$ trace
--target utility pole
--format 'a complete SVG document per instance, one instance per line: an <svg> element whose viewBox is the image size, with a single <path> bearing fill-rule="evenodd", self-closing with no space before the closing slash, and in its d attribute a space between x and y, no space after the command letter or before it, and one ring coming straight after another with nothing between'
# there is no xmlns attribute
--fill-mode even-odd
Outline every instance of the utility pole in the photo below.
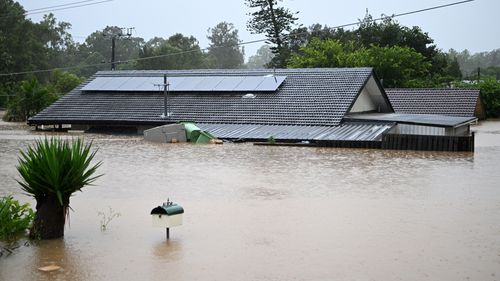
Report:
<svg viewBox="0 0 500 281"><path fill-rule="evenodd" d="M117 37L118 39L122 37L130 38L132 34L132 31L136 28L132 27L129 27L131 28L120 28L120 30L118 34L112 34L111 37L112 46L111 53L111 70L115 70L116 68L115 52L116 42ZM126 33L123 32L126 30Z"/></svg>
<svg viewBox="0 0 500 281"><path fill-rule="evenodd" d="M159 117L164 118L168 118L170 117L170 113L168 111L168 99L169 85L167 77L167 74L164 74L163 79L163 84L154 84L160 88L163 87L164 99L164 111L162 115Z"/></svg>
<svg viewBox="0 0 500 281"><path fill-rule="evenodd" d="M115 69L115 44L116 38L114 35L111 40L112 40L112 44L111 57L111 70L114 71Z"/></svg>
<svg viewBox="0 0 500 281"><path fill-rule="evenodd" d="M167 118L169 117L168 108L168 96L169 84L167 80L167 74L164 74L164 114L163 116Z"/></svg>

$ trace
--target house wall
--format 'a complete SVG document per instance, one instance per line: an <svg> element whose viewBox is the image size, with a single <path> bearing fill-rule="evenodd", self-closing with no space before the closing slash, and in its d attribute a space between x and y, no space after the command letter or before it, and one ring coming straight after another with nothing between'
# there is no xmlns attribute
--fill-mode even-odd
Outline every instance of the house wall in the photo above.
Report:
<svg viewBox="0 0 500 281"><path fill-rule="evenodd" d="M392 134L398 134L419 135L431 135L435 136L439 135L443 136L447 134L445 128L440 127L426 126L418 125L402 124L398 124L389 132Z"/></svg>
<svg viewBox="0 0 500 281"><path fill-rule="evenodd" d="M393 127L389 133L392 134L411 135L446 136L467 136L470 134L469 125L466 125L455 128L452 127L448 128L429 126L420 125L402 124L398 124Z"/></svg>
<svg viewBox="0 0 500 281"><path fill-rule="evenodd" d="M468 135L470 134L470 127L469 125L466 125L455 128L449 128L447 131L447 135L455 135L459 136Z"/></svg>
<svg viewBox="0 0 500 281"><path fill-rule="evenodd" d="M480 120L485 120L486 118L486 114L485 110L481 97L479 96L477 100L474 115Z"/></svg>
<svg viewBox="0 0 500 281"><path fill-rule="evenodd" d="M384 97L379 86L378 85L373 76L371 76L362 90L358 97L355 101L349 113L374 112L388 113L392 111L388 102Z"/></svg>
<svg viewBox="0 0 500 281"><path fill-rule="evenodd" d="M370 96L370 95L366 86L362 91L358 98L355 102L350 112L353 113L375 111L377 110L377 106Z"/></svg>

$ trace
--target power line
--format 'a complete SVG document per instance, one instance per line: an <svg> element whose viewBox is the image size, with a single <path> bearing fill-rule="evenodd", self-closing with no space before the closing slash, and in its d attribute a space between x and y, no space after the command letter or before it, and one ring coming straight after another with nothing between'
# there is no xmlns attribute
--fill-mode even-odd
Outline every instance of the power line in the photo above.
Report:
<svg viewBox="0 0 500 281"><path fill-rule="evenodd" d="M394 18L428 11L462 4L475 1L476 0L467 0L463 1L455 2L443 5L435 6L428 8L411 11L403 13L395 14L388 16L381 17L367 21L365 22L374 22L382 20L389 18ZM79 66L61 67L41 70L25 71L21 72L5 73L0 73L0 77L6 76L10 76L28 74L33 74L40 73L49 72L57 70L67 70L90 67L110 65L111 62L104 63L94 64ZM197 52L199 50L194 48L193 50L183 51L168 54L146 57L126 60L124 61L120 61L117 63L128 63L136 61L140 61L152 59L168 57ZM238 43L238 46L246 45L268 41L268 39L260 39L256 40L243 42ZM359 25L364 22L359 22L345 24L331 27L333 29L337 29L346 27L350 26ZM308 31L304 32L293 34L295 36L308 34ZM207 51L208 47L206 48L201 48L200 51ZM102 2L112 1L114 0L108 0Z"/></svg>
<svg viewBox="0 0 500 281"><path fill-rule="evenodd" d="M32 12L28 12L24 14L26 15L30 15L44 13L56 11L71 9L81 7L93 5L109 2L113 1L115 0L103 0L105 1L101 1L90 3L78 5L68 7L64 7L55 9L40 11Z"/></svg>
<svg viewBox="0 0 500 281"><path fill-rule="evenodd" d="M106 0L95 2L96 0L88 0L84 1L80 1L66 4L51 6L43 8L39 8L27 11L23 14L22 15L26 16L28 15L44 13L62 10L71 9L75 8L82 7L109 2L114 1L115 0ZM1 17L0 18L1 19L11 17L11 15L6 15ZM87 2L93 2L91 3L84 4L78 5L74 4L85 3ZM63 7L61 8L57 8L58 7ZM52 9L52 8L56 8L56 9ZM73 5L75 6L70 6Z"/></svg>
<svg viewBox="0 0 500 281"><path fill-rule="evenodd" d="M372 20L367 22L373 22L383 20L389 18L393 18L414 14L429 11L448 7L462 4L475 1L476 0L464 0L466 1L462 1L441 5L432 7L403 13L395 14L394 14L390 16L383 16ZM359 23L361 22L355 22L334 27L332 28L335 29L352 26L361 24Z"/></svg>
<svg viewBox="0 0 500 281"><path fill-rule="evenodd" d="M96 0L86 0L84 1L72 2L70 3L58 5L50 6L42 8L38 8L30 10L27 10L26 13L29 13L42 10L46 10L54 8L64 7L79 4L84 3L98 1Z"/></svg>

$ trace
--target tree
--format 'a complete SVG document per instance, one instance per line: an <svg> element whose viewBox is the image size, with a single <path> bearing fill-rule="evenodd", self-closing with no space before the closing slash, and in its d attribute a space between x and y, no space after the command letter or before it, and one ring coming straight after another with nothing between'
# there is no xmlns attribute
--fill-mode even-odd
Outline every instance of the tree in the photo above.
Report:
<svg viewBox="0 0 500 281"><path fill-rule="evenodd" d="M461 80L462 78L462 72L461 72L459 63L457 58L455 57L452 58L448 57L449 63L448 61L448 66L446 70L447 75L457 80Z"/></svg>
<svg viewBox="0 0 500 281"><path fill-rule="evenodd" d="M146 43L140 52L140 58L144 59L139 61L138 60L136 68L139 69L184 69L207 68L209 67L207 56L202 52L197 39L193 36L187 37L179 33L178 33L166 39L155 37ZM154 59L145 59L149 57L154 57Z"/></svg>
<svg viewBox="0 0 500 281"><path fill-rule="evenodd" d="M255 55L250 57L247 62L246 67L250 69L264 68L265 66L269 64L273 57L273 54L268 45L262 45L257 51Z"/></svg>
<svg viewBox="0 0 500 281"><path fill-rule="evenodd" d="M207 38L210 40L210 44L208 48L208 54L214 61L214 67L222 69L227 69L238 68L242 66L244 62L244 55L241 48L239 47L240 39L239 41L238 31L232 23L222 22L213 27L208 29L208 34Z"/></svg>
<svg viewBox="0 0 500 281"><path fill-rule="evenodd" d="M73 89L81 83L84 80L72 73L59 71L58 70L51 73L49 80L51 82L44 85L40 84L37 79L25 80L19 83L19 86L14 90L15 94L7 106L7 111L3 118L7 121L25 121L30 117L35 115L46 107L50 105L60 97Z"/></svg>
<svg viewBox="0 0 500 281"><path fill-rule="evenodd" d="M444 53L438 50L432 39L428 34L416 26L410 27L403 26L389 16L379 22L374 21L371 15L367 13L365 17L359 21L359 27L353 30L335 29L317 24L311 26L307 29L301 28L293 30L290 34L291 39L290 44L290 50L292 54L299 52L300 48L304 46L314 38L324 40L328 39L337 40L346 45L353 44L359 49L363 48L368 49L372 46L387 47L406 47L414 50L423 55L426 61L431 63L430 74L429 81L434 81L449 80L447 72L449 61Z"/></svg>
<svg viewBox="0 0 500 281"><path fill-rule="evenodd" d="M370 14L367 14L363 20L361 21L358 29L354 31L363 46L367 47L373 44L376 44L383 47L388 46L404 46L412 48L426 57L430 59L434 55L436 47L435 45L431 45L434 41L418 27L409 28L405 26L401 26L398 22L389 17L385 18L380 22L375 22Z"/></svg>
<svg viewBox="0 0 500 281"><path fill-rule="evenodd" d="M74 45L74 43L68 31L72 25L66 22L57 22L53 14L45 15L43 19L40 23L34 23L25 17L25 11L20 4L11 0L0 0L0 70L2 73L19 72L60 66L65 61L60 58L64 57L64 51ZM18 81L23 80L23 76L13 77Z"/></svg>
<svg viewBox="0 0 500 281"><path fill-rule="evenodd" d="M248 7L252 9L257 9L257 11L247 14L252 17L247 22L247 26L248 30L255 34L265 33L268 40L273 46L270 48L275 56L274 56L269 66L274 67L286 67L290 55L290 51L288 47L289 40L286 33L289 33L293 28L297 19L296 14L283 7L278 7L278 3L283 0L245 0Z"/></svg>
<svg viewBox="0 0 500 281"><path fill-rule="evenodd" d="M493 68L488 71L484 72L484 74L489 75L496 75L495 67L500 67L500 49L496 49L489 52L483 52L472 54L467 50L460 52L455 51L457 50L450 49L448 53L452 57L456 57L459 63L462 73L465 78L472 79L477 75L478 68L481 68L481 73L488 68ZM500 75L498 76L500 80Z"/></svg>
<svg viewBox="0 0 500 281"><path fill-rule="evenodd" d="M478 83L476 87L479 86L482 100L485 105L486 115L487 117L498 118L500 117L500 82L493 77L485 77Z"/></svg>
<svg viewBox="0 0 500 281"><path fill-rule="evenodd" d="M397 46L387 47L371 46L373 47L360 50L354 53L352 64L352 66L368 66L373 67L376 74L381 80L384 87L407 87L416 81L428 79L430 72L431 64L427 61L423 55L408 47L403 47Z"/></svg>
<svg viewBox="0 0 500 281"><path fill-rule="evenodd" d="M3 118L7 121L26 121L29 117L33 116L58 99L58 95L51 93L47 87L40 84L36 79L21 81L19 89L15 96L8 105L6 113Z"/></svg>
<svg viewBox="0 0 500 281"><path fill-rule="evenodd" d="M339 41L330 39L322 40L316 38L300 49L300 53L294 54L290 60L289 67L373 67L375 72L379 78L383 80L384 87L403 87L408 85L415 80L426 79L429 74L430 63L426 61L424 56L412 49L407 47L391 46L393 47L382 47L373 45L369 48L362 48L358 49L353 43L347 44L343 44Z"/></svg>
<svg viewBox="0 0 500 281"><path fill-rule="evenodd" d="M115 60L117 63L117 69L135 69L135 63L122 64L121 62L138 58L142 47L144 46L144 40L139 37L120 36L123 34L123 30L116 26L107 26L102 30L96 31L89 35L83 44L78 47L78 53L79 53L76 64L83 66L74 72L81 76L87 77L100 70L109 70L110 68L112 45L111 41L114 36L116 41L115 48ZM87 65L98 65L91 67L83 67Z"/></svg>
<svg viewBox="0 0 500 281"><path fill-rule="evenodd" d="M293 54L289 62L288 66L294 68L307 68L324 67L322 68L331 67L346 67L352 64L347 61L349 53L345 52L343 44L336 40L322 40L315 38L305 46L299 49L300 53Z"/></svg>
<svg viewBox="0 0 500 281"><path fill-rule="evenodd" d="M42 42L46 42L45 45L46 49L44 55L47 60L47 67L51 68L69 66L73 64L75 58L73 56L77 47L77 46L68 30L71 29L71 24L66 22L57 22L57 20L52 13L44 16L42 21L37 26L36 30L37 36Z"/></svg>
<svg viewBox="0 0 500 281"><path fill-rule="evenodd" d="M480 89L480 96L485 108L486 116L488 118L500 118L500 82L493 76L488 77L482 77L480 81L475 81L472 83L457 83L455 86L463 88L469 88Z"/></svg>
<svg viewBox="0 0 500 281"><path fill-rule="evenodd" d="M36 201L36 213L30 233L31 238L49 239L58 238L64 236L64 228L70 201L70 197L73 193L94 182L101 175L93 176L102 162L91 164L96 152L91 152L91 143L84 144L81 139L70 141L57 138L46 139L37 141L34 146L29 145L26 151L21 151L17 168L22 180L18 182L26 193L34 197Z"/></svg>
<svg viewBox="0 0 500 281"><path fill-rule="evenodd" d="M39 55L44 53L44 43L36 37L36 25L25 18L25 11L20 4L11 0L0 0L0 71L4 73L24 71L34 69L39 66L45 66L44 57Z"/></svg>
<svg viewBox="0 0 500 281"><path fill-rule="evenodd" d="M20 4L11 0L0 0L0 73L12 73L51 68L63 66L71 63L73 56L68 55L75 52L76 46L68 32L71 25L65 22L57 22L52 14L46 15L40 23L34 23L25 17L25 11ZM0 76L0 106L4 106L11 102L10 96L15 96L22 80L35 78L43 83L47 82L49 74L44 73L40 73L33 75L22 75Z"/></svg>
<svg viewBox="0 0 500 281"><path fill-rule="evenodd" d="M63 95L67 93L75 88L85 80L72 73L60 71L61 70L56 70L51 73L50 79L50 83L48 87L51 93L55 93L57 95Z"/></svg>

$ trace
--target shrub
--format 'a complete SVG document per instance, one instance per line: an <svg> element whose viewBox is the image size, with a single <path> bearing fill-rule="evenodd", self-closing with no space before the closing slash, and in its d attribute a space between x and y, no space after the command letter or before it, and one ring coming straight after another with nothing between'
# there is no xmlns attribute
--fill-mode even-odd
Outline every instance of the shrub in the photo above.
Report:
<svg viewBox="0 0 500 281"><path fill-rule="evenodd" d="M68 212L70 197L73 193L94 182L100 175L94 175L101 162L91 164L96 152L91 151L91 143L86 144L80 139L70 141L57 138L46 139L37 141L34 146L29 146L26 151L21 151L17 168L22 180L18 182L23 190L37 201L36 214L30 234L33 237L38 237L42 239L49 239L63 237L65 221Z"/></svg>
<svg viewBox="0 0 500 281"><path fill-rule="evenodd" d="M21 234L24 234L31 226L32 222L34 218L34 214L33 210L29 206L29 204L21 204L11 196L5 196L0 199L0 240L7 241L12 241Z"/></svg>

